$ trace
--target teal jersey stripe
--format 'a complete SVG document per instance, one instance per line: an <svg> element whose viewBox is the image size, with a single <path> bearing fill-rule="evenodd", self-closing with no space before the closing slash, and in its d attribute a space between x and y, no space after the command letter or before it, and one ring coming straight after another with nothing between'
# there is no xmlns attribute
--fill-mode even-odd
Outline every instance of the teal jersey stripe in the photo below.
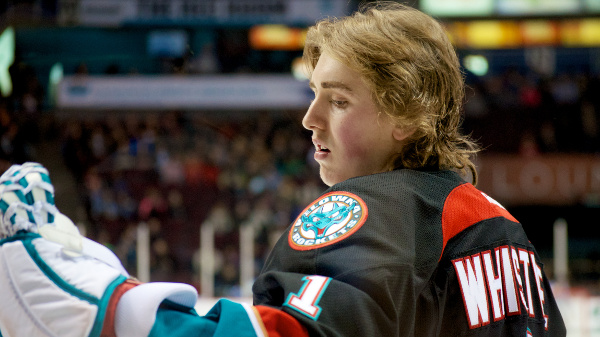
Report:
<svg viewBox="0 0 600 337"><path fill-rule="evenodd" d="M168 301L164 301L159 308L154 325L150 333L149 337L162 337L166 336L173 337L257 337L247 312L241 304L221 298L205 316L200 316L192 309L174 305Z"/></svg>

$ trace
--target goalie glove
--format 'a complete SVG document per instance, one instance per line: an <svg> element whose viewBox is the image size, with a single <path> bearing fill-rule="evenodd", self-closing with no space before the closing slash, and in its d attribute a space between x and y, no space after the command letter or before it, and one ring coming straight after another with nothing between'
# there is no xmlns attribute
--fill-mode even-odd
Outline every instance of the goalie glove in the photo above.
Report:
<svg viewBox="0 0 600 337"><path fill-rule="evenodd" d="M130 278L118 259L108 248L81 236L72 221L57 210L54 204L54 190L46 169L38 163L26 163L22 165L14 165L0 177L0 336L6 337L25 336L58 336L62 337L99 336L147 336L153 326L155 314L161 302L166 300L192 308L197 299L196 289L188 285L171 283L156 283L142 284Z"/></svg>

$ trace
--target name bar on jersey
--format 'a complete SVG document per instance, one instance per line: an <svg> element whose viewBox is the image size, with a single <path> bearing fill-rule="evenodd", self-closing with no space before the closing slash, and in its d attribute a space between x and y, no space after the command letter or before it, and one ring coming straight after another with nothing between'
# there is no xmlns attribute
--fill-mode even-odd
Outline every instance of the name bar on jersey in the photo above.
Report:
<svg viewBox="0 0 600 337"><path fill-rule="evenodd" d="M545 321L545 328L548 329L548 317L544 311L545 293L542 269L536 261L534 252L525 249L505 245L454 260L452 262L459 281L463 297L466 316L470 328L475 329L504 319L508 316L520 315L524 313L531 317L535 317L538 312Z"/></svg>

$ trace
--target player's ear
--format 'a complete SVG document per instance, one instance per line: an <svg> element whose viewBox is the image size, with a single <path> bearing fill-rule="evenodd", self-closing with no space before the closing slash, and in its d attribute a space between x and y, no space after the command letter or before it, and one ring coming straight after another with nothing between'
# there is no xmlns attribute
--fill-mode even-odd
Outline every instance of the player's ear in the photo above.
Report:
<svg viewBox="0 0 600 337"><path fill-rule="evenodd" d="M404 127L396 125L392 131L393 138L400 142L402 142L406 139L413 135L416 131L418 127Z"/></svg>

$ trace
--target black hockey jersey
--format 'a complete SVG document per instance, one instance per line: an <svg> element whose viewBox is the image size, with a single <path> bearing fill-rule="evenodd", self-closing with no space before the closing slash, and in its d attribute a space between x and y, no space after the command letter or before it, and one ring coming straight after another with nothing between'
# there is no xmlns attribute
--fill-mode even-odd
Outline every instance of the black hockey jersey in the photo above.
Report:
<svg viewBox="0 0 600 337"><path fill-rule="evenodd" d="M502 206L451 171L426 172L402 169L390 172L349 179L330 188L302 212L275 246L253 287L255 305L278 308L293 316L305 327L311 336L526 336L566 336L565 327L538 255L526 236L521 226Z"/></svg>

